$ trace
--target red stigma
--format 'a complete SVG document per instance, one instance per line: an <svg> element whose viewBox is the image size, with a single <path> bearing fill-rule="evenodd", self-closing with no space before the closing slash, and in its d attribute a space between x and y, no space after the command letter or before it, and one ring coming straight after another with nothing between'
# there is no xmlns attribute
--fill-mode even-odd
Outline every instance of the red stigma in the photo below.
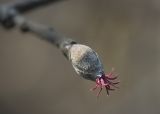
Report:
<svg viewBox="0 0 160 114"><path fill-rule="evenodd" d="M107 94L108 95L109 95L109 91L112 91L116 89L111 88L111 86L115 88L119 88L116 86L119 82L120 81L116 82L113 82L113 80L117 79L118 75L114 73L114 69L112 69L112 71L106 75L104 74L101 75L101 77L99 77L96 79L96 83L95 87L91 89L93 91L97 89L98 88L100 88L99 93L98 91L97 96L98 98L103 88L105 87Z"/></svg>

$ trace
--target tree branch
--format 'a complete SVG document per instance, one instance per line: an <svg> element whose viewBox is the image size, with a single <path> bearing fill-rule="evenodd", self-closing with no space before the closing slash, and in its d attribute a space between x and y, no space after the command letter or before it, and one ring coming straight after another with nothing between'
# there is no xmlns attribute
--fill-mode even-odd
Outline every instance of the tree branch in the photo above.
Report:
<svg viewBox="0 0 160 114"><path fill-rule="evenodd" d="M33 22L28 20L19 13L21 13L25 12L34 8L36 8L43 5L58 0L26 0L28 1L19 2L8 5L2 5L0 8L0 22L6 29L13 28L16 24L21 31L26 32L30 32L39 36L38 38L45 40L49 42L54 45L62 51L66 58L70 60L73 67L77 73L78 74L87 80L96 81L96 87L93 88L94 91L96 88L100 88L100 90L97 95L98 97L101 92L102 88L105 87L108 95L109 95L109 90L115 90L111 88L111 86L116 87L115 85L119 83L120 82L111 82L117 78L112 76L116 75L112 72L108 74L105 74L104 71L103 66L101 62L97 53L89 47L84 45L78 44L74 41L59 34L51 27L50 27Z"/></svg>
<svg viewBox="0 0 160 114"><path fill-rule="evenodd" d="M39 24L35 22L27 20L26 18L19 14L21 13L30 10L34 8L36 8L44 4L46 4L52 2L59 1L57 0L26 0L26 1L14 3L13 4L3 5L0 8L0 23L7 29L15 27L13 26L17 26L24 32L30 32L39 36L38 38L45 40L56 46L57 48L61 49L61 50L65 56L66 57L68 58L68 50L71 45L76 44L76 42L71 39L65 37L57 33L53 28L54 27L50 27L43 25Z"/></svg>

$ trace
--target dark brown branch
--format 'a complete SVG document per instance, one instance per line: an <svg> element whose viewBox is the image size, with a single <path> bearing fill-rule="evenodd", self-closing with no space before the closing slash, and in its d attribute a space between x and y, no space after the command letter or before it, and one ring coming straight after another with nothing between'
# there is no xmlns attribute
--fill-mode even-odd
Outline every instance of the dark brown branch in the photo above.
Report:
<svg viewBox="0 0 160 114"><path fill-rule="evenodd" d="M54 45L62 51L66 58L70 60L73 67L78 75L82 76L85 79L93 81L96 81L96 87L92 89L94 90L99 87L100 89L99 93L97 94L97 98L98 97L103 87L105 87L107 92L107 94L109 94L108 90L113 90L110 86L116 87L115 85L119 83L120 82L112 82L111 80L117 79L114 77L113 71L107 75L105 75L104 71L103 66L99 58L97 53L92 49L86 45L76 44L76 42L71 39L67 38L66 38L62 35L57 33L52 27L45 26L28 20L19 13L21 13L30 10L39 6L43 5L43 2L47 3L52 0L27 0L29 1L20 2L9 5L1 6L0 9L0 22L6 29L11 28L12 28L16 25L23 32L30 32L37 35L38 37L39 38L47 41Z"/></svg>
<svg viewBox="0 0 160 114"><path fill-rule="evenodd" d="M32 8L36 7L40 5L42 5L42 3L48 3L52 1L58 1L56 0L27 0L29 1L24 1L24 4L22 1L20 2L15 3L11 5L7 5L3 6L0 7L0 22L4 27L8 29L8 28L12 28L16 25L17 26L24 32L30 32L34 34L38 35L38 38L45 40L51 43L61 50L66 57L68 58L68 50L71 45L77 43L71 39L67 38L66 38L62 35L58 34L52 27L50 27L36 23L32 21L27 20L27 19L18 13L29 10Z"/></svg>

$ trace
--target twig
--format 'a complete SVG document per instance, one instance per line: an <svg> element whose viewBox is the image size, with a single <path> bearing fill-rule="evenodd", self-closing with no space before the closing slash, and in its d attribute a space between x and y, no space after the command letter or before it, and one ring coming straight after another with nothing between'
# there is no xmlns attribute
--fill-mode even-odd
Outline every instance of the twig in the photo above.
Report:
<svg viewBox="0 0 160 114"><path fill-rule="evenodd" d="M6 29L13 28L16 24L21 31L26 32L30 32L35 34L39 36L38 38L40 38L47 41L51 43L61 50L65 56L66 58L70 60L73 67L77 73L78 74L84 78L96 82L96 87L93 88L94 91L97 87L101 89L97 95L98 97L101 92L102 88L105 87L108 95L109 95L109 90L115 90L111 88L111 86L116 87L115 85L119 83L120 82L111 82L117 78L112 76L114 76L113 72L109 73L110 74L105 75L104 71L103 66L99 58L97 53L89 47L84 45L78 44L74 41L59 34L51 27L50 27L33 22L28 20L20 14L26 12L30 10L49 3L57 1L58 0L25 0L27 1L22 1L6 5L1 5L0 8L0 22Z"/></svg>

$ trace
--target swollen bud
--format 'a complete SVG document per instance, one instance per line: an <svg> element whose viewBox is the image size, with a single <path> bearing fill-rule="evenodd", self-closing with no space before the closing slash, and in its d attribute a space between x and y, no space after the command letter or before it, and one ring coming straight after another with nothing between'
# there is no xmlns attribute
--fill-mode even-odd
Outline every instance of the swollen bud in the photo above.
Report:
<svg viewBox="0 0 160 114"><path fill-rule="evenodd" d="M85 45L77 44L73 44L69 49L69 60L70 60L72 64L74 69L75 69L76 73L84 78L89 80L94 81L96 82L96 86L91 90L95 90L96 88L100 88L100 90L97 95L98 97L103 87L105 87L108 95L109 95L109 90L115 90L110 87L111 86L118 88L115 85L119 83L120 82L113 82L110 80L114 80L118 77L114 74L113 70L110 74L105 75L104 71L103 66L99 58L97 53L92 49L89 47Z"/></svg>

